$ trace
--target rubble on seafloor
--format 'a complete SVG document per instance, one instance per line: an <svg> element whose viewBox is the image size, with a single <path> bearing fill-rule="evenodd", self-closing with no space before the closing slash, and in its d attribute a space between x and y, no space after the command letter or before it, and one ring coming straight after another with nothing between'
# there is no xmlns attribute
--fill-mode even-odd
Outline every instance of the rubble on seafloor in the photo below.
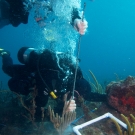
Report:
<svg viewBox="0 0 135 135"><path fill-rule="evenodd" d="M26 110L21 106L18 103L18 99L9 91L6 93L8 94L1 92L0 99L0 135L7 135L11 134L18 135L58 135L58 134L53 125L48 119L42 122L35 122L35 125L23 116L26 114ZM109 112L122 121L123 121L120 114L122 113L129 118L129 114L131 114L135 115L135 108L133 103L135 102L135 78L131 76L128 76L125 80L121 80L116 82L112 82L107 85L106 90L106 91L108 95L108 103L104 103L86 102L86 106L88 107L89 111L89 118L92 119L96 118L108 112ZM79 130L82 135L119 135L116 127L114 123L108 118L105 119L100 121L83 128L83 129ZM75 135L75 134L72 130L73 126L79 125L89 120L85 117L83 117L77 121L73 124L70 124L63 135ZM77 116L76 115L77 118L84 115L83 112L82 108L78 106L76 110ZM94 111L90 111L94 109L96 110ZM7 101L9 102L4 102Z"/></svg>

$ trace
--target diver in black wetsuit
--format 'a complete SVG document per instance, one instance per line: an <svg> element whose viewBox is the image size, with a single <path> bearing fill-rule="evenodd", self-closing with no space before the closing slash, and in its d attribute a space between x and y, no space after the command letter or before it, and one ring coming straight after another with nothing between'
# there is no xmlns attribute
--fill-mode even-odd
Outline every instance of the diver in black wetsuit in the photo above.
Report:
<svg viewBox="0 0 135 135"><path fill-rule="evenodd" d="M29 13L26 9L25 11L25 5L23 4L23 0L1 0L0 3L0 28L4 27L5 25L12 24L12 26L16 27L20 24L22 24L20 23L26 24L28 23L28 19Z"/></svg>
<svg viewBox="0 0 135 135"><path fill-rule="evenodd" d="M28 23L29 12L32 7L27 4L26 0L0 0L0 28L4 28L3 27L10 24L15 27L19 26L21 23L26 24ZM87 22L86 20L82 21L81 20L81 16L80 18L79 13L77 9L73 8L73 11L71 15L71 24L79 33L83 35L83 33L84 35L87 27ZM40 20L41 22L41 18L36 18L37 22L38 24Z"/></svg>
<svg viewBox="0 0 135 135"><path fill-rule="evenodd" d="M34 79L38 92L38 94L35 99L37 108L36 109L36 114L37 116L41 116L41 110L40 108L45 106L47 103L49 96L51 96L55 99L56 99L58 106L57 106L55 111L58 112L62 112L63 106L63 95L69 91L72 92L73 88L74 77L75 69L75 64L73 61L71 56L67 54L61 53L56 53L49 50L45 49L42 53L37 51L33 48L24 47L19 50L18 55L18 57L19 61L24 65L18 64L20 65L13 64L12 58L11 58L9 53L6 51L2 49L0 49L0 54L2 57L2 61L3 63L2 68L5 73L11 77L12 78L8 81L8 85L10 89L10 90L23 95L27 95L31 92L30 88L34 85L32 83ZM75 88L78 92L85 100L99 102L104 102L107 100L105 94L93 93L91 91L91 87L89 83L83 77L83 75L80 68L78 68L77 73L77 77L76 81Z"/></svg>

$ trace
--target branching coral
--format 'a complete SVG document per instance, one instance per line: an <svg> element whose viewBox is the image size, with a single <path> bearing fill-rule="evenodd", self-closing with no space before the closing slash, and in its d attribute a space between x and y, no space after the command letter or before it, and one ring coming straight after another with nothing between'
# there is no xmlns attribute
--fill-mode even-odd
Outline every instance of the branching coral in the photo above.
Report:
<svg viewBox="0 0 135 135"><path fill-rule="evenodd" d="M31 102L30 106L25 105L24 101L23 100L22 96L17 93L14 92L18 97L20 101L22 106L28 111L30 115L28 116L24 115L22 115L34 124L32 125L35 125L36 126L34 122L35 120L36 106L35 97L36 99L37 93L37 89L35 85L32 89L31 87L32 91L30 94L31 94L31 99L30 104ZM41 110L43 113L42 107ZM41 117L43 117L42 115Z"/></svg>
<svg viewBox="0 0 135 135"><path fill-rule="evenodd" d="M100 85L92 71L90 69L89 72L93 79L95 83L95 84L90 81L90 78L89 81L90 85L94 88L95 91L102 94L104 91L101 85L101 83Z"/></svg>
<svg viewBox="0 0 135 135"><path fill-rule="evenodd" d="M69 107L70 102L69 101L67 105L67 94L65 94L64 100L65 102L63 110L62 117L59 115L57 114L59 113L54 114L54 112L51 108L50 105L48 109L49 109L50 119L52 123L53 123L56 130L58 131L59 135L62 135L67 126L76 118L76 112L74 111L71 112L67 111L68 105Z"/></svg>
<svg viewBox="0 0 135 135"><path fill-rule="evenodd" d="M127 125L127 131L124 131L124 134L123 131L122 131L120 126L113 118L112 120L115 124L117 128L119 135L135 135L135 118L131 113L130 115L133 121L133 123L131 124L128 119L125 115L121 114L121 116Z"/></svg>

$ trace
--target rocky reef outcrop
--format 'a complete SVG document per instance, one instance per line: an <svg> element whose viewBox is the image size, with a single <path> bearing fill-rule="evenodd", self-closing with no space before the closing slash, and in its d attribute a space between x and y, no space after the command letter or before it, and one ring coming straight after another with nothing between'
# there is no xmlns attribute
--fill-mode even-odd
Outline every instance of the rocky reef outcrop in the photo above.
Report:
<svg viewBox="0 0 135 135"><path fill-rule="evenodd" d="M114 108L121 113L125 115L127 115L131 114L135 115L135 77L131 76L128 76L125 80L121 80L116 82L112 82L108 84L106 88L106 92L108 95L108 104L112 107Z"/></svg>

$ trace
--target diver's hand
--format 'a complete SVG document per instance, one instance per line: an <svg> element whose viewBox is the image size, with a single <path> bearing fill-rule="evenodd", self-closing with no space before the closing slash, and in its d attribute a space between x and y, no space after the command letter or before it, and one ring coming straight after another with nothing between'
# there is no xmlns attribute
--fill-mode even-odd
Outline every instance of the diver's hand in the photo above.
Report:
<svg viewBox="0 0 135 135"><path fill-rule="evenodd" d="M81 19L75 19L74 22L74 28L82 35L84 35L86 32L86 30L88 26L88 22L85 20L82 21Z"/></svg>
<svg viewBox="0 0 135 135"><path fill-rule="evenodd" d="M75 100L70 100L70 101L67 101L67 106L68 104L70 105L68 107L67 109L66 112L71 112L71 111L75 111L76 108L76 103L75 103ZM69 104L70 103L70 104Z"/></svg>

